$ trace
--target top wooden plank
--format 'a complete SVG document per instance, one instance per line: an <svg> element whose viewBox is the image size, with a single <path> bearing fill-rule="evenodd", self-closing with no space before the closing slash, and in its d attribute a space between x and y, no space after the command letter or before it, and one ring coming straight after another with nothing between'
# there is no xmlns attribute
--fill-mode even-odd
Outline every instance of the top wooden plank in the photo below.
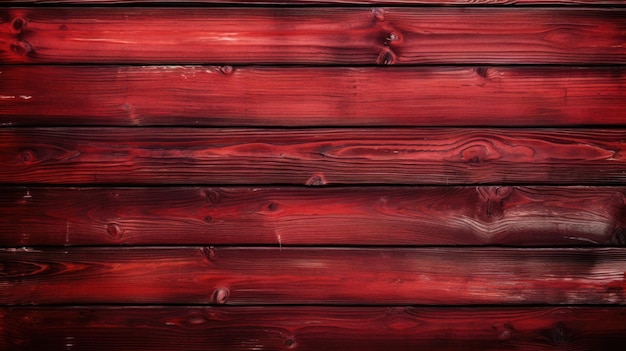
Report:
<svg viewBox="0 0 626 351"><path fill-rule="evenodd" d="M625 0L2 0L2 2L9 3L38 4L133 4L160 3L182 3L237 4L274 4L297 5L334 4L378 4L433 5L535 5L617 5L626 4Z"/></svg>
<svg viewBox="0 0 626 351"><path fill-rule="evenodd" d="M626 9L578 8L444 8L440 7L354 8L249 8L244 11L239 8L141 8L123 7L119 8L12 8L0 10L0 63L143 63L176 64L181 63L252 64L362 64L367 65L420 64L626 64Z"/></svg>

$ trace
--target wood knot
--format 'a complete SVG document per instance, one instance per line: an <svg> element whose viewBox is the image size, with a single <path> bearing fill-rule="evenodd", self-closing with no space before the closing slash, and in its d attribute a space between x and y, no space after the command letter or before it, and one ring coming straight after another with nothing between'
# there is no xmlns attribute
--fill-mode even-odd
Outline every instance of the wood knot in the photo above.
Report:
<svg viewBox="0 0 626 351"><path fill-rule="evenodd" d="M36 158L35 153L29 150L23 150L19 155L19 159L20 163L25 164L30 164L34 162Z"/></svg>
<svg viewBox="0 0 626 351"><path fill-rule="evenodd" d="M391 65L396 63L397 62L397 58L395 54L390 50L388 49L384 49L379 55L377 60L377 64L380 65Z"/></svg>
<svg viewBox="0 0 626 351"><path fill-rule="evenodd" d="M221 202L221 196L219 192L215 190L211 189L207 189L209 190L205 190L204 194L205 194L207 201L213 204L217 204Z"/></svg>
<svg viewBox="0 0 626 351"><path fill-rule="evenodd" d="M187 323L190 325L199 325L207 323L209 320L203 315L199 313L192 313L187 319Z"/></svg>
<svg viewBox="0 0 626 351"><path fill-rule="evenodd" d="M393 31L386 36L384 42L382 43L386 46L399 45L402 41L402 36L399 32Z"/></svg>
<svg viewBox="0 0 626 351"><path fill-rule="evenodd" d="M305 185L310 186L321 186L326 185L326 181L323 175L321 174L313 174L305 183Z"/></svg>
<svg viewBox="0 0 626 351"><path fill-rule="evenodd" d="M212 297L212 301L217 304L223 304L227 303L229 296L230 292L228 288L224 287L222 287L215 290Z"/></svg>
<svg viewBox="0 0 626 351"><path fill-rule="evenodd" d="M510 196L513 192L513 187L509 186L500 186L495 188L495 194L496 198L500 199L504 199Z"/></svg>
<svg viewBox="0 0 626 351"><path fill-rule="evenodd" d="M23 19L18 17L19 18L16 18L12 21L11 26L12 27L14 31L19 32L25 27L26 23L27 22Z"/></svg>
<svg viewBox="0 0 626 351"><path fill-rule="evenodd" d="M22 40L18 40L13 42L10 46L10 50L14 53L19 56L26 56L32 52L33 51L31 45L27 42Z"/></svg>
<svg viewBox="0 0 626 351"><path fill-rule="evenodd" d="M209 262L214 262L216 258L215 247L213 246L209 246L211 247L205 247L201 249L202 255L203 255L205 260Z"/></svg>
<svg viewBox="0 0 626 351"><path fill-rule="evenodd" d="M613 244L624 246L626 245L626 228L622 227L618 227L614 228L611 240Z"/></svg>
<svg viewBox="0 0 626 351"><path fill-rule="evenodd" d="M121 227L117 224L113 223L109 223L111 224L108 224L106 229L109 236L115 239L118 239L122 237L123 231Z"/></svg>
<svg viewBox="0 0 626 351"><path fill-rule="evenodd" d="M225 66L219 66L218 69L219 72L225 75L232 75L234 72L234 67L232 66L227 65Z"/></svg>
<svg viewBox="0 0 626 351"><path fill-rule="evenodd" d="M476 188L481 204L481 210L479 211L480 215L483 220L490 221L496 218L500 218L504 216L504 199L509 196L513 192L513 188L506 186L502 187L488 186L482 186Z"/></svg>
<svg viewBox="0 0 626 351"><path fill-rule="evenodd" d="M487 67L479 67L475 69L476 74L481 77L484 78L488 78L488 73L489 71Z"/></svg>
<svg viewBox="0 0 626 351"><path fill-rule="evenodd" d="M469 146L460 152L460 156L463 161L475 165L479 165L484 163L498 158L499 154L494 150L490 146L482 144L478 144Z"/></svg>
<svg viewBox="0 0 626 351"><path fill-rule="evenodd" d="M275 202L271 201L267 206L267 210L271 212L274 212L278 210L279 208L279 204Z"/></svg>
<svg viewBox="0 0 626 351"><path fill-rule="evenodd" d="M288 348L294 348L296 345L295 339L294 341L293 338L287 338L284 343Z"/></svg>

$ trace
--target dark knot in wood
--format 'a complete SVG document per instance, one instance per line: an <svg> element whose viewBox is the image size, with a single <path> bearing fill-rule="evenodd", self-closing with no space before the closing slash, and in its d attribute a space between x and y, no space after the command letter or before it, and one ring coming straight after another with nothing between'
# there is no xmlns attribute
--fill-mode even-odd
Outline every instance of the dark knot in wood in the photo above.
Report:
<svg viewBox="0 0 626 351"><path fill-rule="evenodd" d="M24 27L26 23L22 18L15 18L12 22L12 27L15 31L20 32Z"/></svg>
<svg viewBox="0 0 626 351"><path fill-rule="evenodd" d="M122 236L123 232L122 228L117 224L113 223L111 223L107 225L107 232L109 235L110 236L115 239L119 239Z"/></svg>
<svg viewBox="0 0 626 351"><path fill-rule="evenodd" d="M212 301L217 304L223 304L227 303L230 293L229 289L225 287L222 287L215 290L212 297Z"/></svg>

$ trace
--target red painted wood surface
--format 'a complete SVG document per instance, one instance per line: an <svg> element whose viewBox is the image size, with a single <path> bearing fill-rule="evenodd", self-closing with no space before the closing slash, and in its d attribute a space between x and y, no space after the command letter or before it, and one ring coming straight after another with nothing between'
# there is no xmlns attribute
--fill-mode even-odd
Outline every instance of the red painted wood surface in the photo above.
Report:
<svg viewBox="0 0 626 351"><path fill-rule="evenodd" d="M232 304L239 305L262 304L300 304L397 305L430 304L435 305L498 304L625 304L626 249L598 248L523 249L519 248L377 248L367 249L345 248L280 248L278 241L274 247L179 247L4 249L0 253L4 269L1 279L0 304Z"/></svg>
<svg viewBox="0 0 626 351"><path fill-rule="evenodd" d="M361 4L429 5L461 5L465 6L480 5L594 5L621 5L626 4L625 0L2 0L6 3L27 4L58 4L87 5L111 4L115 5L134 4L153 4L157 3L166 4L187 3L230 4L246 5L255 4L274 4L295 6L302 5L337 4L344 4L348 5Z"/></svg>
<svg viewBox="0 0 626 351"><path fill-rule="evenodd" d="M10 341L9 351L42 350L134 351L143 350L335 350L524 350L622 350L626 337L626 312L624 308L562 307L550 308L445 308L403 307L250 307L209 308L200 307L95 307L62 308L0 308L0 320L6 331L0 338L0 346Z"/></svg>
<svg viewBox="0 0 626 351"><path fill-rule="evenodd" d="M409 245L502 245L529 246L554 245L626 245L626 187L495 187L358 187L338 188L256 187L96 188L62 188L10 187L0 188L0 245L10 247L52 245L177 245L194 244L217 245Z"/></svg>
<svg viewBox="0 0 626 351"><path fill-rule="evenodd" d="M278 130L274 129L108 128L0 128L0 183L95 184L202 184L303 184L310 185L376 183L416 184L541 183L548 184L597 183L623 183L626 179L626 131L619 129L524 130L492 129L305 129Z"/></svg>
<svg viewBox="0 0 626 351"><path fill-rule="evenodd" d="M391 69L376 68L272 67L190 66L9 66L0 68L0 125L129 125L332 126L370 125L387 126L529 126L626 125L626 70L622 67L399 67Z"/></svg>
<svg viewBox="0 0 626 351"><path fill-rule="evenodd" d="M0 63L211 63L254 64L267 63L312 64L460 64L467 63L490 64L548 63L559 64L626 64L626 10L619 8L515 8L352 8L249 8L244 11L238 8L143 8L140 12L133 8L12 8L0 10Z"/></svg>

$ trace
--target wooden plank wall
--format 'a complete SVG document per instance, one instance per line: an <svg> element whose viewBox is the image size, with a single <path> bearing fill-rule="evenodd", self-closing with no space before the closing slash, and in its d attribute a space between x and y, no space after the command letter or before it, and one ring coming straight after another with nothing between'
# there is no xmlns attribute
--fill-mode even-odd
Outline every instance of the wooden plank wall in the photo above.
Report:
<svg viewBox="0 0 626 351"><path fill-rule="evenodd" d="M567 350L622 350L626 338L626 1L524 0L334 0L318 1L4 0L0 7L0 350Z"/></svg>

